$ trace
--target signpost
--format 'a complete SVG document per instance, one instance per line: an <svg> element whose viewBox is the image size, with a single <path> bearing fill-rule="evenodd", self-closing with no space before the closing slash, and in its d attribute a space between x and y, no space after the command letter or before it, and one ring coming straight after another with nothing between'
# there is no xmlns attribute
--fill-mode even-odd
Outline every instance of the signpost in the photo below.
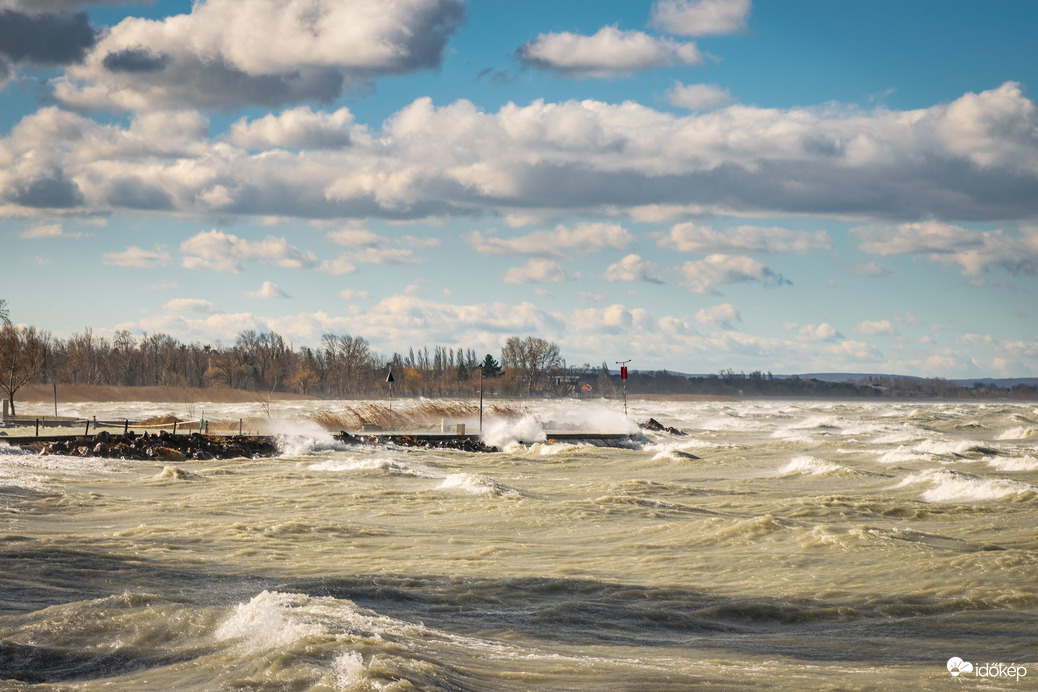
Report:
<svg viewBox="0 0 1038 692"><path fill-rule="evenodd" d="M628 412L627 405L626 382L628 378L628 369L626 366L627 363L631 362L631 359L615 362L621 366L620 371L623 384L624 400L624 411L626 416Z"/></svg>

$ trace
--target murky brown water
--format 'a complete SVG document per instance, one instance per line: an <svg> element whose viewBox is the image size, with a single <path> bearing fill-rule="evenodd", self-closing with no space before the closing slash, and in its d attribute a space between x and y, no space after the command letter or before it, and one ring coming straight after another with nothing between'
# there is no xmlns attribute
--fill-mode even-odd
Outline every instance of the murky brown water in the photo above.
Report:
<svg viewBox="0 0 1038 692"><path fill-rule="evenodd" d="M657 434L628 450L540 444L495 454L343 447L305 422L309 408L329 402L294 402L275 412L286 453L275 459L163 463L36 457L0 445L0 689L363 690L441 690L916 689L1035 689L1038 678L1038 411L1034 405L888 404L781 402L634 404L631 419L655 418L689 432L688 438ZM525 429L547 420L620 431L630 426L612 403L534 402ZM1027 667L1025 677L977 675L990 661ZM132 418L152 405L96 404ZM232 418L253 413L232 405L213 405L214 414ZM946 664L953 656L975 665L954 678ZM508 426L499 426L496 441L507 441Z"/></svg>

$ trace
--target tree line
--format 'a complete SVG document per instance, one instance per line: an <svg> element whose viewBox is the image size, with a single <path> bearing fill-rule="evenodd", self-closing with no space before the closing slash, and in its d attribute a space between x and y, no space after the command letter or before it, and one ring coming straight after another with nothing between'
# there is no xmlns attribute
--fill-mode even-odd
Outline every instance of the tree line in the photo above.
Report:
<svg viewBox="0 0 1038 692"><path fill-rule="evenodd" d="M411 347L406 353L380 354L362 336L326 333L318 346L293 348L276 332L241 331L232 346L185 342L163 333L137 337L123 329L110 338L94 335L90 329L63 339L29 326L14 326L7 318L6 306L0 300L0 390L13 404L18 390L29 383L81 384L106 386L219 387L264 393L294 393L321 398L440 397L472 396L478 391L481 375L487 392L499 396L561 395L572 389L571 379L561 375L569 370L557 344L538 337L508 337L497 356L458 346Z"/></svg>
<svg viewBox="0 0 1038 692"><path fill-rule="evenodd" d="M107 386L222 387L266 394L295 393L316 398L463 397L476 395L481 377L486 394L502 397L564 396L619 397L624 389L630 394L696 395L744 397L994 399L1038 399L1038 388L1021 384L1008 389L980 383L968 388L944 379L878 377L856 382L833 382L795 376L777 377L757 370L748 374L727 369L711 375L689 376L668 372L631 370L626 383L603 362L600 367L567 365L558 344L538 337L508 336L497 356L461 346L412 347L405 353L380 354L362 336L325 333L319 346L294 348L275 332L242 331L231 346L183 342L165 333L137 337L123 329L110 338L95 336L90 329L62 340L34 327L12 325L6 302L0 298L0 393L14 403L17 390L30 383L78 384Z"/></svg>

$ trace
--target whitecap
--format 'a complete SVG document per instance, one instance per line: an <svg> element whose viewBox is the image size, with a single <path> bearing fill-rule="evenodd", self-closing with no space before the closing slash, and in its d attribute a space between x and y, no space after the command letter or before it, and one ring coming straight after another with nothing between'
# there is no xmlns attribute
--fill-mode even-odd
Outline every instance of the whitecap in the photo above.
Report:
<svg viewBox="0 0 1038 692"><path fill-rule="evenodd" d="M779 471L779 476L804 475L821 475L842 472L854 472L849 467L808 456L796 456L788 464Z"/></svg>
<svg viewBox="0 0 1038 692"><path fill-rule="evenodd" d="M1038 488L1029 484L1007 479L978 477L959 473L945 469L928 469L907 477L898 484L896 488L919 484L931 485L930 489L923 492L921 496L924 501L931 502L975 501L997 500L1012 496L1035 492Z"/></svg>
<svg viewBox="0 0 1038 692"><path fill-rule="evenodd" d="M1008 429L996 436L995 439L1000 440L1022 440L1031 438L1038 434L1038 430L1032 427L1026 426L1021 426Z"/></svg>
<svg viewBox="0 0 1038 692"><path fill-rule="evenodd" d="M203 480L203 476L185 470L175 466L165 466L162 471L155 476L156 480L173 481L192 481Z"/></svg>
<svg viewBox="0 0 1038 692"><path fill-rule="evenodd" d="M349 457L345 459L339 458L333 458L307 466L310 470L338 472L349 471L379 471L387 473L426 478L439 477L432 474L391 458L385 456L364 458Z"/></svg>
<svg viewBox="0 0 1038 692"><path fill-rule="evenodd" d="M237 640L243 648L255 653L277 649L286 649L309 638L323 635L327 630L319 624L293 616L293 610L305 605L308 596L298 594L263 591L247 603L238 604L233 613L214 632L219 641Z"/></svg>
<svg viewBox="0 0 1038 692"><path fill-rule="evenodd" d="M839 417L830 415L818 415L809 417L801 421L793 423L787 427L791 429L839 429L841 426Z"/></svg>
<svg viewBox="0 0 1038 692"><path fill-rule="evenodd" d="M516 496L521 495L518 491L489 477L479 474L470 474L462 472L447 475L439 487L446 490L455 489L477 495L510 496Z"/></svg>
<svg viewBox="0 0 1038 692"><path fill-rule="evenodd" d="M332 664L332 671L335 678L336 688L342 690L351 690L362 689L365 683L365 676L367 669L359 652L351 651L342 654L335 658Z"/></svg>
<svg viewBox="0 0 1038 692"><path fill-rule="evenodd" d="M939 455L962 455L971 452L975 452L981 449L988 449L992 445L976 440L940 440L930 439L919 443L915 448L917 452Z"/></svg>
<svg viewBox="0 0 1038 692"><path fill-rule="evenodd" d="M1032 456L1028 455L1017 457L1010 457L1000 455L986 459L987 463L992 467L1001 471L1012 472L1017 472L1038 471L1038 459Z"/></svg>
<svg viewBox="0 0 1038 692"><path fill-rule="evenodd" d="M921 453L913 449L908 448L902 445L895 450L885 451L875 451L878 456L878 461L885 464L902 463L913 461L927 461L932 460L933 455L928 453Z"/></svg>
<svg viewBox="0 0 1038 692"><path fill-rule="evenodd" d="M22 447L12 446L5 442L0 442L0 460L4 457L13 457L36 456L33 452L20 448Z"/></svg>
<svg viewBox="0 0 1038 692"><path fill-rule="evenodd" d="M678 441L663 442L645 445L643 449L646 451L655 452L652 461L668 460L675 461L694 461L700 457L688 450L718 448L719 444L694 438L686 438Z"/></svg>

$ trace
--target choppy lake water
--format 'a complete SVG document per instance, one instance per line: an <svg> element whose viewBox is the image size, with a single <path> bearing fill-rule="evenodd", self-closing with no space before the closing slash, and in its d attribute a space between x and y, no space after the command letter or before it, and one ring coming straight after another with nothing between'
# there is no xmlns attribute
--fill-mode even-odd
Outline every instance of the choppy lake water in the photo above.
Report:
<svg viewBox="0 0 1038 692"><path fill-rule="evenodd" d="M1034 689L1038 681L1038 406L1028 405L781 402L696 403L635 402L627 419L617 403L530 402L531 417L515 426L574 424L619 433L650 416L689 435L654 434L627 449L537 443L492 454L343 446L306 421L312 408L335 408L327 401L275 405L284 454L272 459L168 463L41 457L0 445L0 688L64 690L717 690ZM93 404L83 410L130 417L177 410L177 405ZM995 662L1026 668L1026 677L977 674ZM211 405L208 414L232 419L256 413L245 406ZM953 656L973 664L973 671L947 670ZM494 441L507 445L510 427L497 424Z"/></svg>

